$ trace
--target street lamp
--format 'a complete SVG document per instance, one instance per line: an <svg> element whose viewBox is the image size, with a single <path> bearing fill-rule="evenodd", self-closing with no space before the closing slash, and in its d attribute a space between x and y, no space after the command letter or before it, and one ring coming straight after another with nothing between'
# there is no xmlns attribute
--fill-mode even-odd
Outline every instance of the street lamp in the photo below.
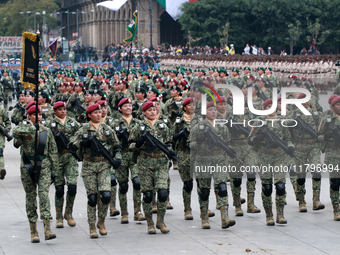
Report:
<svg viewBox="0 0 340 255"><path fill-rule="evenodd" d="M34 33L36 30L36 15L40 15L42 13L37 12L35 13L34 14Z"/></svg>
<svg viewBox="0 0 340 255"><path fill-rule="evenodd" d="M29 26L28 14L32 13L30 12L32 11L28 11L26 12L21 12L18 14L27 14L27 32L29 28Z"/></svg>
<svg viewBox="0 0 340 255"><path fill-rule="evenodd" d="M87 41L88 35L88 12L90 12L94 13L96 11L94 10L88 10L84 12L80 12L83 14L86 14L86 46L85 44L86 50L86 59L88 55L88 45Z"/></svg>

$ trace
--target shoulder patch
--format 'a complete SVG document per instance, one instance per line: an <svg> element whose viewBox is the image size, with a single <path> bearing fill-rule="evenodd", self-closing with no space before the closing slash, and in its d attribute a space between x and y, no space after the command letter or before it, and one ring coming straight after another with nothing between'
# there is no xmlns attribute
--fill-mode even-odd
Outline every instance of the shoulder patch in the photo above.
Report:
<svg viewBox="0 0 340 255"><path fill-rule="evenodd" d="M162 130L164 128L164 124L162 123L160 123L159 126Z"/></svg>
<svg viewBox="0 0 340 255"><path fill-rule="evenodd" d="M331 118L326 118L326 122L331 122Z"/></svg>
<svg viewBox="0 0 340 255"><path fill-rule="evenodd" d="M180 118L178 116L176 119L176 123L180 123Z"/></svg>
<svg viewBox="0 0 340 255"><path fill-rule="evenodd" d="M51 125L51 127L56 127L56 123L54 122L52 122Z"/></svg>
<svg viewBox="0 0 340 255"><path fill-rule="evenodd" d="M140 130L143 131L145 130L145 126L143 124L141 127L140 125Z"/></svg>
<svg viewBox="0 0 340 255"><path fill-rule="evenodd" d="M313 112L314 115L318 115L318 112L316 111Z"/></svg>

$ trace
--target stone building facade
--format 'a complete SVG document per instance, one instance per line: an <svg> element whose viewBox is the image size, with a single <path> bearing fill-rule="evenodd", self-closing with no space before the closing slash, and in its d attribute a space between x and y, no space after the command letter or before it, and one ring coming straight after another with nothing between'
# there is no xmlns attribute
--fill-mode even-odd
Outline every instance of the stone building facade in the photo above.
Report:
<svg viewBox="0 0 340 255"><path fill-rule="evenodd" d="M76 14L78 9L78 18L79 36L82 37L82 45L86 44L86 11L88 16L87 29L87 45L97 47L98 50L103 50L105 46L114 43L123 43L123 39L127 38L129 34L126 29L132 18L133 11L138 9L138 32L135 41L142 45L150 45L150 29L149 6L150 0L129 0L117 11L113 11L103 7L97 7L97 3L104 1L102 0L62 0L61 6L63 12L69 11L69 15L63 14L63 27L67 22L67 16L69 16L69 34L65 28L62 36L70 40L74 40L78 38L71 35L77 31L77 16ZM166 13L164 9L156 0L152 0L152 45L156 45L166 41L171 44L172 37L177 41L182 31L179 31L177 22L173 21L170 16ZM172 33L176 36L171 36Z"/></svg>

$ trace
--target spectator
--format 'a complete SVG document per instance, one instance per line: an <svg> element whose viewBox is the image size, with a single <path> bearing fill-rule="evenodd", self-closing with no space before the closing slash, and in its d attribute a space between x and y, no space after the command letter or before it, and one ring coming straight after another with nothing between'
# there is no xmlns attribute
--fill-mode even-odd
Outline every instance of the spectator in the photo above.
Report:
<svg viewBox="0 0 340 255"><path fill-rule="evenodd" d="M244 54L249 55L250 53L250 49L249 44L246 44L246 47L244 49Z"/></svg>
<svg viewBox="0 0 340 255"><path fill-rule="evenodd" d="M234 45L232 43L230 46L230 49L228 53L232 55L236 54L235 53Z"/></svg>
<svg viewBox="0 0 340 255"><path fill-rule="evenodd" d="M109 62L110 60L110 56L109 52L106 51L103 55L102 58L102 62Z"/></svg>
<svg viewBox="0 0 340 255"><path fill-rule="evenodd" d="M270 48L272 47L268 47L268 53L266 54L270 55L274 55L274 53L272 49Z"/></svg>
<svg viewBox="0 0 340 255"><path fill-rule="evenodd" d="M310 48L312 52L313 55L316 55L316 40L314 37L311 45Z"/></svg>
<svg viewBox="0 0 340 255"><path fill-rule="evenodd" d="M300 55L307 55L307 51L305 47L300 51Z"/></svg>
<svg viewBox="0 0 340 255"><path fill-rule="evenodd" d="M252 51L253 56L254 55L258 55L258 47L257 49L256 45L252 46L251 45Z"/></svg>
<svg viewBox="0 0 340 255"><path fill-rule="evenodd" d="M98 57L96 48L95 47L94 54L93 59L91 59L95 62L98 62Z"/></svg>

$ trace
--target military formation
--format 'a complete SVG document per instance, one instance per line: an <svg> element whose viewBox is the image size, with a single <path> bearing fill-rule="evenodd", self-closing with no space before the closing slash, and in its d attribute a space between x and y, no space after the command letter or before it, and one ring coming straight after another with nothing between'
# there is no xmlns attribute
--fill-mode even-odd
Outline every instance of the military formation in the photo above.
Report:
<svg viewBox="0 0 340 255"><path fill-rule="evenodd" d="M39 89L21 84L14 73L20 72L20 66L10 65L3 61L1 72L1 84L3 104L0 110L0 158L1 170L0 179L4 179L6 172L4 168L4 151L5 137L9 141L14 138L14 148L20 148L21 160L20 170L22 183L26 194L26 211L30 226L32 243L40 242L37 224L39 216L43 220L45 240L57 238L51 227L52 216L48 194L50 184L55 185L55 228L64 228L64 219L71 228L77 224L72 215L77 192L78 162L82 162L81 175L87 194L87 215L90 238L98 238L97 228L100 235L107 235L105 220L107 216L114 217L121 215L121 224L129 224L129 218L127 194L130 184L133 191L133 221L147 221L147 234L156 234L158 228L163 233L171 232L166 223L165 211L173 209L170 200L170 169L177 170L183 183L182 193L183 199L184 220L194 220L191 205L192 190L196 182L202 229L210 229L209 218L215 215L209 208L209 200L212 183L216 199L216 208L221 212L221 228L225 229L235 225L236 221L229 216L228 182L230 183L232 202L236 217L243 217L242 204L246 202L246 213L260 213L261 209L255 204L256 182L261 181L261 196L268 226L288 223L283 214L286 203L286 178L293 186L300 213L307 212L305 192L313 192L313 210L321 210L326 207L320 202L321 179L327 169L330 173L330 196L334 212L334 221L340 221L339 197L340 178L339 174L340 122L340 86L334 86L334 94L329 99L330 110L324 111L318 102L320 90L310 77L288 74L284 83L276 76L275 69L267 65L257 67L221 66L193 69L183 66L174 66L170 69L149 68L147 72L128 66L119 72L109 63L82 63L75 69L69 61L62 64L56 62L42 63L39 72ZM230 90L217 87L216 84L234 85L244 96L244 115L233 115L235 97ZM284 88L300 89L289 93L286 98L303 100L302 106L287 105L285 116L282 112L280 92ZM246 178L247 199L241 198L242 179ZM275 188L276 221L274 221L272 203L273 183ZM269 110L276 108L266 115L256 115L250 109ZM218 166L234 170L223 171L206 171L210 166ZM306 176L312 174L312 187L305 187ZM279 171L259 169L259 166L281 167ZM320 164L320 152L325 153L325 164ZM262 125L241 125L258 120ZM18 102L10 105L10 98L16 97ZM10 134L11 125L10 120L14 125L12 138ZM156 225L153 219L153 213L157 214ZM273 91L278 91L278 97L273 97ZM39 215L37 209L37 195L39 199ZM11 113L9 119L7 108Z"/></svg>

